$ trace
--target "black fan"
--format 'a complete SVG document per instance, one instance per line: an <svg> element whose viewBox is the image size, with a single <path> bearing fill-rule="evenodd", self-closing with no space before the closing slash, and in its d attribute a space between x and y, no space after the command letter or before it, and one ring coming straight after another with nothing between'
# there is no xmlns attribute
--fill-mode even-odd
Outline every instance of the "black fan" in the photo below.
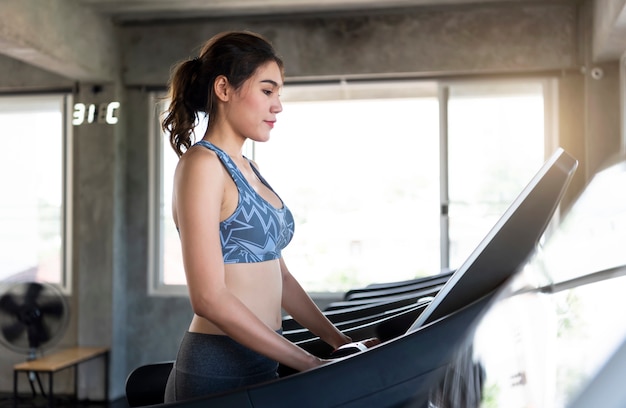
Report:
<svg viewBox="0 0 626 408"><path fill-rule="evenodd" d="M61 291L50 283L31 282L22 282L11 285L0 297L0 340L8 347L18 352L28 353L30 358L35 358L37 352L54 345L62 336L67 326L69 315L69 310L67 302Z"/></svg>

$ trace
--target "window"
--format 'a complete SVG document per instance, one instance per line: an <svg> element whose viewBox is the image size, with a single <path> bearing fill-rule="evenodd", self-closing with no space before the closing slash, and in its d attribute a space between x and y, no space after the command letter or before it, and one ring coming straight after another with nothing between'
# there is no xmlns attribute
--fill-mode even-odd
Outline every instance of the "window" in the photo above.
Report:
<svg viewBox="0 0 626 408"><path fill-rule="evenodd" d="M43 96L22 96L0 97L0 138L4 147L0 152L0 183L3 193L0 214L0 248L0 280L36 280L59 284L66 287L69 280L70 266L69 248L71 183L67 181L70 165L70 139L67 125L67 109L69 97L64 95L47 95Z"/></svg>
<svg viewBox="0 0 626 408"><path fill-rule="evenodd" d="M295 236L283 253L290 270L308 292L339 292L370 283L404 280L439 273L443 267L457 267L478 243L544 161L544 86L542 82L437 85L433 82L407 81L387 81L285 86L282 94L283 108L269 142L249 144L246 155L257 162L264 176L293 212L296 222ZM186 293L179 239L171 218L171 184L177 159L160 127L156 132L159 136L152 150L154 159L153 203L161 204L152 211L154 233L152 279L154 293ZM442 189L449 195L450 223L441 228ZM440 122L442 103L447 109L447 125L442 133ZM196 135L203 136L206 122L200 121ZM440 91L444 86L449 91L443 99Z"/></svg>
<svg viewBox="0 0 626 408"><path fill-rule="evenodd" d="M449 260L452 270L461 265L526 185L556 146L552 146L549 152L545 151L546 142L543 98L544 85L541 81L527 82L497 82L450 85L448 103L448 165L449 205Z"/></svg>
<svg viewBox="0 0 626 408"><path fill-rule="evenodd" d="M283 108L269 142L255 145L255 158L265 176L294 213L296 224L294 239L283 253L290 270L308 292L339 292L374 282L396 281L439 273L439 232L438 213L439 169L438 104L435 84L354 84L337 86L335 96L326 90L323 100L318 100L307 87L285 89Z"/></svg>

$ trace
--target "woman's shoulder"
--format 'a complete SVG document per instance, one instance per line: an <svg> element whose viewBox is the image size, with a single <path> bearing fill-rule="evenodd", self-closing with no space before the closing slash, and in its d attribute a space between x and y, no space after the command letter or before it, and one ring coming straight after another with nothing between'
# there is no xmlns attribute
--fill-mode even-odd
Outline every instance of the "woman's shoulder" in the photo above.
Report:
<svg viewBox="0 0 626 408"><path fill-rule="evenodd" d="M193 145L181 156L176 168L176 173L182 173L186 174L190 173L196 176L212 176L221 175L224 173L222 164L219 158L215 152L198 145Z"/></svg>
<svg viewBox="0 0 626 408"><path fill-rule="evenodd" d="M179 160L179 164L187 164L199 166L204 165L212 165L216 163L219 164L220 160L215 151L206 148L198 144L194 144L181 156Z"/></svg>

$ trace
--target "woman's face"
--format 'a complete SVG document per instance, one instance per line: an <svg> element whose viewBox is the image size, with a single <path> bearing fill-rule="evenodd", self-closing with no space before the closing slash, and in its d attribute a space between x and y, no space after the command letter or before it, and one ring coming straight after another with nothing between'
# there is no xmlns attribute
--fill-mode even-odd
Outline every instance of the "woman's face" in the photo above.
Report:
<svg viewBox="0 0 626 408"><path fill-rule="evenodd" d="M281 70L275 62L270 62L259 67L253 76L246 81L238 92L234 93L227 110L226 117L234 131L241 136L255 141L262 142L269 140L270 132L274 126L277 114L283 110L279 97L279 92L283 86Z"/></svg>

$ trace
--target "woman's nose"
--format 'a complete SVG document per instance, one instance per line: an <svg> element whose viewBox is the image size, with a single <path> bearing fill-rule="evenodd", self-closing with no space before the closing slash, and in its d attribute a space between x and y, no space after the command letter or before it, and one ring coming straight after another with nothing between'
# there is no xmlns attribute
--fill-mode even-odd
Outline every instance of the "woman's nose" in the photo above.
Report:
<svg viewBox="0 0 626 408"><path fill-rule="evenodd" d="M283 108L282 109L282 104L279 98L277 97L275 101L272 105L271 109L272 113L278 113L282 112Z"/></svg>

